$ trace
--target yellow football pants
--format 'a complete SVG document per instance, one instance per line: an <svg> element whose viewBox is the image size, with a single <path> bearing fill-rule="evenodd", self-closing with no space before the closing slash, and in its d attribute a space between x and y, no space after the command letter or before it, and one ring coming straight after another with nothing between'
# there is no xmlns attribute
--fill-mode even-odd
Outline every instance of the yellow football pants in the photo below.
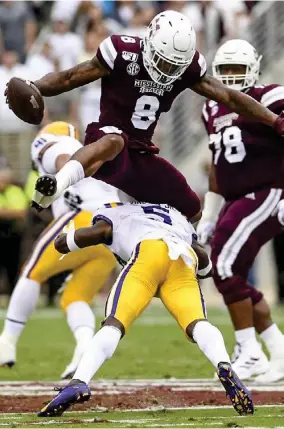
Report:
<svg viewBox="0 0 284 429"><path fill-rule="evenodd" d="M83 211L81 212L71 212L64 215L51 223L43 232L35 244L31 254L23 268L22 275L35 281L42 284L55 275L68 270L72 270L72 274L71 279L67 281L61 300L61 305L64 311L68 305L76 301L83 301L90 304L94 297L104 284L116 265L116 260L111 251L102 245L88 247L77 251L68 253L64 256L57 251L54 246L54 239L62 230L66 231L70 227L76 228L90 226L93 214Z"/></svg>
<svg viewBox="0 0 284 429"><path fill-rule="evenodd" d="M143 311L148 305L155 295L159 296L165 306L176 320L180 327L185 331L188 325L196 319L202 319L206 318L206 312L203 297L195 273L195 264L190 268L185 264L182 257L175 261L170 260L168 253L168 246L161 240L145 240L138 245L131 259L121 272L109 295L106 306L106 317L111 316L119 320L127 330L134 321ZM196 259L195 255L192 256Z"/></svg>

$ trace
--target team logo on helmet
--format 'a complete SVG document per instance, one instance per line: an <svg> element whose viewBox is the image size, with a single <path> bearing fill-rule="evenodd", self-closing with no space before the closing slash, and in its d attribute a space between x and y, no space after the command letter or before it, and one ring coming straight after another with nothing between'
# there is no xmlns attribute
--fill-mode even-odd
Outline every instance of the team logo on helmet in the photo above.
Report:
<svg viewBox="0 0 284 429"><path fill-rule="evenodd" d="M138 74L140 70L140 66L137 63L133 62L129 64L128 65L126 69L128 74L132 76L134 76Z"/></svg>

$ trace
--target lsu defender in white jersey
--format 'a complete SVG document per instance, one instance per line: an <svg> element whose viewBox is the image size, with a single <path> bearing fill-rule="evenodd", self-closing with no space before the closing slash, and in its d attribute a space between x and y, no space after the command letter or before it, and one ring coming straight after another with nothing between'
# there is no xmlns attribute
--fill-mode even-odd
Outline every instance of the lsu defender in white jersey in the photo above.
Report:
<svg viewBox="0 0 284 429"><path fill-rule="evenodd" d="M154 204L132 202L131 204L126 204L118 203L116 209L109 210L109 205L98 210L95 214L93 222L102 219L108 222L112 225L112 242L108 247L123 260L128 261L137 245L144 240L163 240L168 246L169 259L176 260L181 256L189 267L194 266L197 262L197 257L191 247L192 241L192 237L196 236L194 228L180 212L173 208L165 204Z"/></svg>
<svg viewBox="0 0 284 429"><path fill-rule="evenodd" d="M55 249L53 241L60 231L91 225L92 212L102 205L110 201L130 201L127 196L113 187L97 180L88 178L66 190L64 194L52 207L55 220L45 229L34 246L33 250L22 271L20 278L15 287L9 306L4 330L0 338L0 365L13 365L16 360L16 343L29 316L35 308L40 292L40 286L46 282L48 278L65 271L72 270L72 276L67 282L61 298L61 306L66 314L68 323L75 337L77 344L71 364L67 366L61 377L66 378L74 373L87 342L92 338L95 326L93 313L89 305L98 291L103 285L113 271L117 264L113 255L104 245L81 250L76 254L70 254L63 258ZM74 126L63 122L54 122L43 129L31 144L31 153L33 162L41 174L56 173L82 145L75 137Z"/></svg>
<svg viewBox="0 0 284 429"><path fill-rule="evenodd" d="M41 417L61 415L70 405L88 400L92 394L87 384L105 361L112 356L121 338L133 322L149 304L154 296L158 296L189 338L198 344L201 350L218 371L219 378L238 413L253 414L253 404L249 393L232 370L222 336L219 330L207 321L203 297L198 283L196 270L199 258L203 268L210 275L210 263L207 253L192 239L197 237L192 226L181 213L167 205L131 203L114 207L109 205L97 211L93 220L93 226L62 234L55 241L55 247L62 253L67 253L71 250L75 251L83 247L104 243L121 257L128 261L110 292L106 306L106 316L101 330L97 332L83 356L70 384L60 391L58 395L37 414Z"/></svg>

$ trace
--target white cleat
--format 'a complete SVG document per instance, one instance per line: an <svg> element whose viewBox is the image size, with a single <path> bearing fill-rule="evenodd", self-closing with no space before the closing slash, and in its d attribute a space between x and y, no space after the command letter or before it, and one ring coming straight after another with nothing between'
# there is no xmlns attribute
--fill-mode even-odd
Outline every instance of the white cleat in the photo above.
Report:
<svg viewBox="0 0 284 429"><path fill-rule="evenodd" d="M8 340L1 335L0 338L0 367L3 366L13 367L16 361L16 346Z"/></svg>
<svg viewBox="0 0 284 429"><path fill-rule="evenodd" d="M269 362L266 355L261 349L257 351L258 352L247 349L245 350L240 350L240 353L232 364L233 369L241 380L246 380L258 375L262 374L268 371L269 367Z"/></svg>
<svg viewBox="0 0 284 429"><path fill-rule="evenodd" d="M256 377L255 380L256 383L264 384L277 382L284 379L284 357L283 354L280 358L280 356L277 358L272 358L270 362L269 363L269 367L268 371Z"/></svg>

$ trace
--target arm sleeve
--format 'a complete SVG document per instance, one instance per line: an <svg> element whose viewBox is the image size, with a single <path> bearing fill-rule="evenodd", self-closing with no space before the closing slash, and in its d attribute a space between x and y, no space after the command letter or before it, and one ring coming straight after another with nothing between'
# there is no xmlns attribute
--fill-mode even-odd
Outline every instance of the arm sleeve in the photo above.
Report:
<svg viewBox="0 0 284 429"><path fill-rule="evenodd" d="M117 38L118 36L113 35L107 38L101 42L97 51L97 57L100 63L111 72L114 69L115 61L117 57L117 47L118 49Z"/></svg>
<svg viewBox="0 0 284 429"><path fill-rule="evenodd" d="M197 51L196 51L191 64L189 66L186 72L185 72L188 79L188 86L194 85L196 83L202 79L205 75L207 71L207 66L206 61L203 55Z"/></svg>
<svg viewBox="0 0 284 429"><path fill-rule="evenodd" d="M201 118L204 124L206 130L209 135L208 123L209 119L209 118L207 102L205 102L202 109L202 113Z"/></svg>
<svg viewBox="0 0 284 429"><path fill-rule="evenodd" d="M283 86L275 85L270 85L266 87L265 87L262 94L260 101L264 106L268 108L275 113L278 114L283 110L284 110L284 88Z"/></svg>

